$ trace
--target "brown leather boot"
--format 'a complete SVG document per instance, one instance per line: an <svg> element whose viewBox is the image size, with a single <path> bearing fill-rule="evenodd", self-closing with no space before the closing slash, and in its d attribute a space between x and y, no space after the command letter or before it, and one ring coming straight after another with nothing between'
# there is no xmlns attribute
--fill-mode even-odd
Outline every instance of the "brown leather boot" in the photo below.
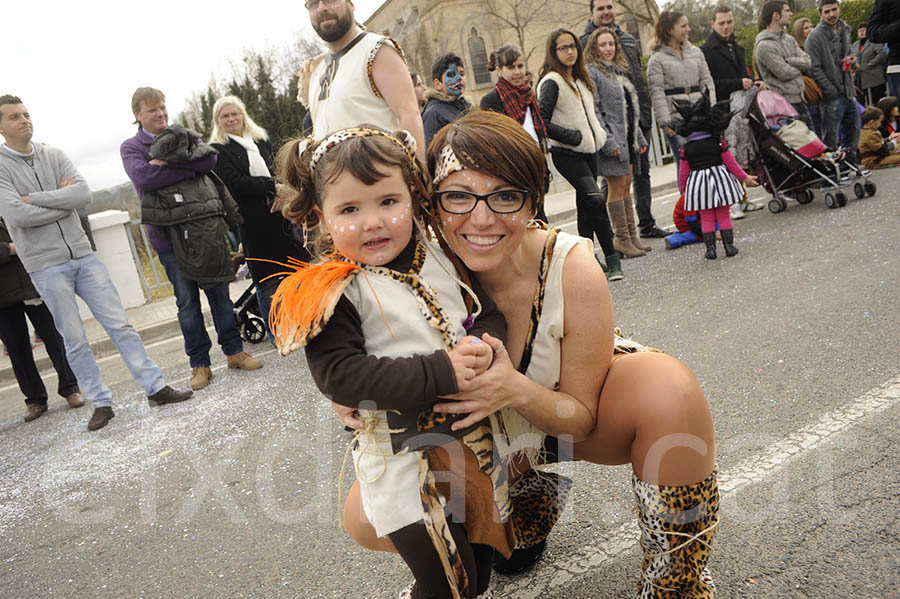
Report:
<svg viewBox="0 0 900 599"><path fill-rule="evenodd" d="M167 385L163 389L152 395L148 396L148 401L153 405L162 405L184 401L192 397L193 391L189 390L183 391L178 391Z"/></svg>
<svg viewBox="0 0 900 599"><path fill-rule="evenodd" d="M192 368L192 375L190 381L190 386L192 390L199 390L207 387L213 375L210 366L201 366Z"/></svg>
<svg viewBox="0 0 900 599"><path fill-rule="evenodd" d="M76 408L84 406L85 403L83 395L79 392L75 392L65 397L66 400L70 408Z"/></svg>
<svg viewBox="0 0 900 599"><path fill-rule="evenodd" d="M614 235L614 248L626 258L632 258L644 256L647 254L633 245L628 229L625 201L618 201L616 202L608 202L607 207Z"/></svg>
<svg viewBox="0 0 900 599"><path fill-rule="evenodd" d="M88 430L93 431L105 427L108 423L115 415L112 408L113 407L99 407L95 409L91 418L88 424Z"/></svg>
<svg viewBox="0 0 900 599"><path fill-rule="evenodd" d="M232 369L253 370L263 367L263 363L246 352L243 351L236 354L227 356L227 366Z"/></svg>
<svg viewBox="0 0 900 599"><path fill-rule="evenodd" d="M639 237L636 223L633 200L629 195L623 201L625 208L625 213L629 235L632 243L637 249L646 252L652 251L652 247L643 243Z"/></svg>
<svg viewBox="0 0 900 599"><path fill-rule="evenodd" d="M30 422L40 417L48 409L46 404L35 404L31 403L27 404L26 413L24 416L24 422Z"/></svg>

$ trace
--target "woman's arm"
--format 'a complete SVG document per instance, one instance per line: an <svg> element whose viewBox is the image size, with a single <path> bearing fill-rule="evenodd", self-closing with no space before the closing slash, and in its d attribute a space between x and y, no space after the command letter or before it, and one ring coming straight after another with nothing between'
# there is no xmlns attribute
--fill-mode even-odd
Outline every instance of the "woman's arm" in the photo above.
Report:
<svg viewBox="0 0 900 599"><path fill-rule="evenodd" d="M562 291L564 299L564 336L561 342L561 368L558 391L554 391L532 381L514 369L507 353L497 339L485 338L495 350L495 362L488 371L474 379L470 390L451 397L457 401L435 406L435 411L470 414L453 425L454 431L469 426L505 407L513 407L528 420L548 434L573 436L576 441L585 438L594 427L600 391L611 361L613 349L613 315L611 298L605 276L588 248L580 243L567 256L563 270Z"/></svg>
<svg viewBox="0 0 900 599"><path fill-rule="evenodd" d="M548 79L542 82L539 91L539 108L541 116L545 124L549 138L567 145L578 146L582 140L582 135L581 131L566 128L558 125L552 122L552 117L556 108L559 92L559 87L555 81Z"/></svg>
<svg viewBox="0 0 900 599"><path fill-rule="evenodd" d="M655 55L652 55L648 63L647 70L648 83L652 104L652 109L661 128L671 128L672 124L672 119L666 99L665 92L665 76L662 65L662 60Z"/></svg>

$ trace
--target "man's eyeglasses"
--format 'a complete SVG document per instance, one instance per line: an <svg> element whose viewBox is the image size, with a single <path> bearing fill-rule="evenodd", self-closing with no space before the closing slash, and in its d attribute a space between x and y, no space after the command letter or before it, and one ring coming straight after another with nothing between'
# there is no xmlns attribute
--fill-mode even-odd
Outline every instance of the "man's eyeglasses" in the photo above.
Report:
<svg viewBox="0 0 900 599"><path fill-rule="evenodd" d="M559 46L556 46L556 51L561 52L573 51L577 50L577 46L578 47L576 43L572 43L568 44Z"/></svg>
<svg viewBox="0 0 900 599"><path fill-rule="evenodd" d="M473 211L479 201L484 201L490 210L498 214L508 214L515 213L521 210L531 193L525 190L510 189L502 190L483 195L454 190L435 192L433 197L445 212L458 215L467 214Z"/></svg>
<svg viewBox="0 0 900 599"><path fill-rule="evenodd" d="M343 0L306 0L305 5L306 9L310 11L316 9L320 4L324 4L325 6L330 8L335 6Z"/></svg>

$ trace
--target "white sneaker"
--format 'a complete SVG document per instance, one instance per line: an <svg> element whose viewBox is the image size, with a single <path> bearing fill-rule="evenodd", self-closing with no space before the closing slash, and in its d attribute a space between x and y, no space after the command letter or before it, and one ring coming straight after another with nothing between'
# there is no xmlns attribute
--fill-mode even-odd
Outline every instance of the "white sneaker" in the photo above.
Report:
<svg viewBox="0 0 900 599"><path fill-rule="evenodd" d="M741 207L739 203L731 204L730 213L731 211L731 218L734 220L739 220L745 218L745 214Z"/></svg>

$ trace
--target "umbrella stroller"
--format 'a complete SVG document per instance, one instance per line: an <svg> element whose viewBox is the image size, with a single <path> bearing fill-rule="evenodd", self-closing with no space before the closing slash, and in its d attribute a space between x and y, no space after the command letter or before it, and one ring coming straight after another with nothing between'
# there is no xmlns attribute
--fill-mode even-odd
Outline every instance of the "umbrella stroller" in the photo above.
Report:
<svg viewBox="0 0 900 599"><path fill-rule="evenodd" d="M807 204L815 198L815 189L824 191L824 202L829 209L846 206L847 198L843 190L852 185L855 196L861 198L876 194L876 185L868 179L869 171L862 170L846 158L844 149L828 150L797 116L796 110L780 94L764 89L745 105L745 114L751 133L750 138L757 155L753 165L760 183L773 197L767 204L772 214L786 211L788 198L794 199L800 204Z"/></svg>

